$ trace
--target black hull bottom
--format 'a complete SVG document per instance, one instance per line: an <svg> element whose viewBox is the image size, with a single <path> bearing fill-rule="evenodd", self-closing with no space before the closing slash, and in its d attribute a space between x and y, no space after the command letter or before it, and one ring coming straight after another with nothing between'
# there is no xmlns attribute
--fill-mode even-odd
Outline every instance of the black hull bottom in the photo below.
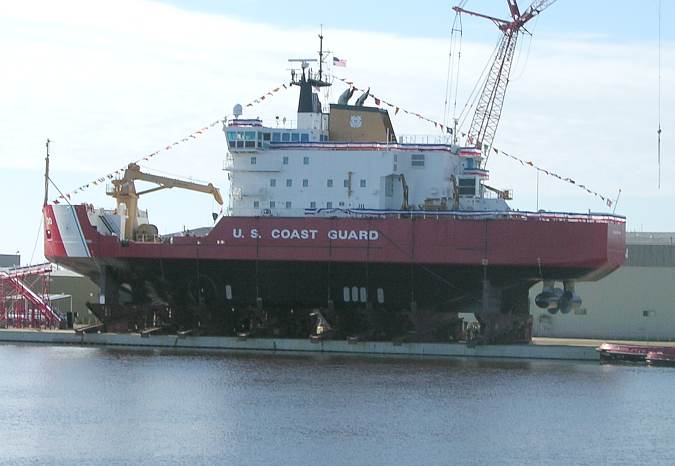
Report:
<svg viewBox="0 0 675 466"><path fill-rule="evenodd" d="M373 264L181 260L158 260L132 260L103 264L96 270L75 263L66 265L88 275L101 286L106 304L90 304L91 309L110 331L129 331L158 328L168 331L190 331L210 335L242 335L299 338L355 338L372 340L448 341L470 338L485 342L529 342L531 326L528 291L534 282L531 271L508 268ZM474 313L481 325L470 329L457 315L464 312Z"/></svg>

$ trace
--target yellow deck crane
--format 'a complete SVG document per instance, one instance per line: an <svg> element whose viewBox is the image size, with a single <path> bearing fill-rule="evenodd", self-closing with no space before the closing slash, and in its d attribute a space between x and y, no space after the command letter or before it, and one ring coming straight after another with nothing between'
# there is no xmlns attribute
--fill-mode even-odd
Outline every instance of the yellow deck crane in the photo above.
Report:
<svg viewBox="0 0 675 466"><path fill-rule="evenodd" d="M107 194L115 198L117 203L117 211L123 220L123 225L120 229L123 234L122 239L134 239L147 236L157 236L156 227L147 224L139 225L138 216L138 200L139 196L164 189L178 188L211 194L219 205L223 205L223 200L219 190L210 183L202 184L145 173L141 172L139 165L131 162L125 170L123 177L112 181L112 189L108 190ZM159 186L141 191L136 191L135 180L157 184Z"/></svg>

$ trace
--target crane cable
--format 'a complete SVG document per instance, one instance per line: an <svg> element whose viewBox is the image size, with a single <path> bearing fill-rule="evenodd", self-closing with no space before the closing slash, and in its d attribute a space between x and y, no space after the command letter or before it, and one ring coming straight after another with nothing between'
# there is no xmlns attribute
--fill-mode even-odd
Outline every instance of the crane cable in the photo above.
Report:
<svg viewBox="0 0 675 466"><path fill-rule="evenodd" d="M661 89L662 85L661 56L662 51L661 32L661 0L658 0L657 6L658 10L658 119L657 142L657 152L658 174L658 190L661 186L661 131L662 133L661 124L661 107L662 93Z"/></svg>
<svg viewBox="0 0 675 466"><path fill-rule="evenodd" d="M448 127L448 97L452 98L451 93L454 65L454 53L456 25L460 14L457 12L451 28L449 52L448 57L448 66L447 70L445 94L443 116L443 123Z"/></svg>
<svg viewBox="0 0 675 466"><path fill-rule="evenodd" d="M523 46L523 41L520 42L520 50L518 51L517 58L514 68L518 73L513 78L509 78L509 82L513 82L518 80L524 75L529 59L534 34L536 30L540 16L538 14L534 20L534 24L531 32L529 35L529 39L525 59L522 69L518 71L518 67L520 63L520 58Z"/></svg>
<svg viewBox="0 0 675 466"><path fill-rule="evenodd" d="M489 70L492 64L495 60L499 49L501 38L500 34L500 39L495 46L490 56L486 62L484 67L475 83L473 88L459 116L457 117L459 121L459 128L463 127L472 110L473 109L480 94L479 90L481 90L488 78Z"/></svg>
<svg viewBox="0 0 675 466"><path fill-rule="evenodd" d="M443 122L446 127L450 127L449 120L450 111L448 99L453 100L452 111L452 117L455 122L458 114L456 114L459 83L460 64L462 51L462 46L463 30L461 14L457 11L451 27L450 44L450 48L448 60L448 68L446 80L445 98L444 103ZM463 0L459 6L464 7L468 0ZM458 41L458 48L456 54L455 48ZM456 32L459 36L458 40L456 37ZM455 54L457 57L455 63Z"/></svg>
<svg viewBox="0 0 675 466"><path fill-rule="evenodd" d="M453 104L453 118L456 118L457 104L458 93L459 81L460 65L462 50L463 28L461 15L458 14L459 24L459 47L457 59L457 67L455 77L455 86ZM466 2L462 3L462 8L463 7Z"/></svg>

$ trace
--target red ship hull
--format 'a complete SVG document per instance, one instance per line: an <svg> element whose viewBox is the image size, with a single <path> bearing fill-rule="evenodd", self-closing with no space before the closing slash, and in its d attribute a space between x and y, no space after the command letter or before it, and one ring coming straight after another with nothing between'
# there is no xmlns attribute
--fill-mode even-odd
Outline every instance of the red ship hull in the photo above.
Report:
<svg viewBox="0 0 675 466"><path fill-rule="evenodd" d="M473 217L430 213L410 217L392 216L380 218L338 218L222 217L206 236L179 236L155 242L121 241L115 236L101 234L89 222L86 205L72 208L69 221L62 220L66 215L55 215L53 206L45 207L45 254L48 259L85 274L104 286L105 305L109 307L121 303L118 290L123 282L131 290L131 305L142 306L159 301L181 316L180 308L193 309L182 313L182 327L213 321L214 308L270 310L285 312L301 309L325 309L324 313L341 314L341 309L389 312L475 312L484 317L493 314L529 315L527 290L539 280L597 280L621 266L624 260L625 224L622 217L551 214L529 214L513 212ZM244 327L227 321L225 334ZM195 313L194 308L210 307L212 311Z"/></svg>

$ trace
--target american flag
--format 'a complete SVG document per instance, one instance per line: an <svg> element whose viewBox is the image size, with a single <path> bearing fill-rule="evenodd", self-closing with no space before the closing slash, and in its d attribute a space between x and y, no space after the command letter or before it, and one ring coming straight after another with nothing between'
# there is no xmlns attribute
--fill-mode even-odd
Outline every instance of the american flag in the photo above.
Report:
<svg viewBox="0 0 675 466"><path fill-rule="evenodd" d="M346 60L342 59L340 59L337 57L333 56L333 66L344 67L346 67Z"/></svg>

